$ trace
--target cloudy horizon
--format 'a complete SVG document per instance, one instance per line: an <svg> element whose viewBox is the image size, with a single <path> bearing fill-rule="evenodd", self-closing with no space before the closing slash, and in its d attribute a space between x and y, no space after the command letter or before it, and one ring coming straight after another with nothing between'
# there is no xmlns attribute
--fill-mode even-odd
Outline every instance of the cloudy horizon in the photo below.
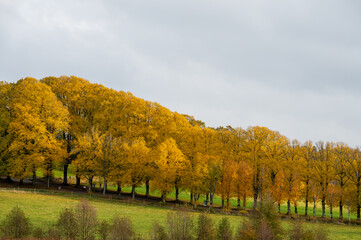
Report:
<svg viewBox="0 0 361 240"><path fill-rule="evenodd" d="M113 89L132 92L135 96L159 103L173 111L191 115L212 127L222 126L243 127L259 125L278 131L290 139L320 141L342 141L353 147L361 145L361 112L361 77L361 34L359 30L361 23L361 2L357 1L313 0L296 1L276 0L236 1L232 0L214 1L197 0L171 1L158 0L152 1L90 1L0 0L0 81L14 82L27 76L39 79L48 76L74 75Z"/></svg>

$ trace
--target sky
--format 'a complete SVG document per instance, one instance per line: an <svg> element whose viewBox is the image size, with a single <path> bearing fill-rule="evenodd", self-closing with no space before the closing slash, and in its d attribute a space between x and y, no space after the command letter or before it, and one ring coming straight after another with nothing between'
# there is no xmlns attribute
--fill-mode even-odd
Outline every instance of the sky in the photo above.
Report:
<svg viewBox="0 0 361 240"><path fill-rule="evenodd" d="M0 0L0 81L14 82L27 76L39 79L48 76L74 75L113 89L132 92L135 96L158 103L174 111L190 115L205 122L207 126L213 127L230 125L234 127L263 126L278 131L290 139L343 142L353 147L361 145L361 1L355 0L254 0L250 1L234 0L142 0L127 1L117 0L64 0L60 1L38 0Z"/></svg>

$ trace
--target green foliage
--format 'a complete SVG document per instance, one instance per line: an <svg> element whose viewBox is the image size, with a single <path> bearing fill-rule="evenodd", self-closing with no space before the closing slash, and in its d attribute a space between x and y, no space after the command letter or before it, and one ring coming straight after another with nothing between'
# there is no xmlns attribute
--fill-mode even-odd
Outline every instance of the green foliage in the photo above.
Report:
<svg viewBox="0 0 361 240"><path fill-rule="evenodd" d="M115 215L110 226L109 235L109 239L112 240L132 240L135 235L135 233L133 229L132 224L130 219L126 217L122 217L122 218L117 215Z"/></svg>
<svg viewBox="0 0 361 240"><path fill-rule="evenodd" d="M110 225L106 220L102 220L104 221L101 221L98 227L98 232L101 240L107 240L109 236Z"/></svg>
<svg viewBox="0 0 361 240"><path fill-rule="evenodd" d="M31 232L31 225L29 220L25 215L23 210L17 206L12 209L5 217L1 223L1 229L4 236L4 237L11 238L22 238L28 236Z"/></svg>
<svg viewBox="0 0 361 240"><path fill-rule="evenodd" d="M196 232L197 238L195 239L200 240L212 240L216 239L216 231L214 227L214 224L212 220L208 215L204 214L200 214L198 217L197 224Z"/></svg>
<svg viewBox="0 0 361 240"><path fill-rule="evenodd" d="M167 217L167 220L169 232L169 238L173 240L189 240L193 239L193 234L192 236L193 228L193 220L191 216L188 213L180 211L178 211L174 213L169 213Z"/></svg>
<svg viewBox="0 0 361 240"><path fill-rule="evenodd" d="M75 211L75 218L77 225L77 239L84 240L93 240L95 237L97 231L98 219L97 221L96 211L94 207L90 205L88 201L84 199L76 206Z"/></svg>
<svg viewBox="0 0 361 240"><path fill-rule="evenodd" d="M65 208L60 212L56 225L63 238L68 239L66 240L74 239L76 238L78 229L78 224L75 218L75 214L73 209L67 208Z"/></svg>
<svg viewBox="0 0 361 240"><path fill-rule="evenodd" d="M223 217L219 223L217 229L217 239L220 240L232 240L232 229L228 218L227 217Z"/></svg>
<svg viewBox="0 0 361 240"><path fill-rule="evenodd" d="M152 240L167 240L169 239L167 234L165 230L165 227L161 225L156 221L154 221L153 224L153 226L151 230L150 236Z"/></svg>

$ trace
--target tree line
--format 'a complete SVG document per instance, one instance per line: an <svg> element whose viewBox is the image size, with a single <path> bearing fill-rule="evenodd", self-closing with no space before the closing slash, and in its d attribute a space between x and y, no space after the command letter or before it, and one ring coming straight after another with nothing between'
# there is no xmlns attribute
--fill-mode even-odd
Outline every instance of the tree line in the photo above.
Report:
<svg viewBox="0 0 361 240"><path fill-rule="evenodd" d="M102 178L104 195L109 183L117 184L119 194L123 186L132 186L132 195L135 196L136 186L146 185L146 196L150 194L150 187L161 192L163 202L171 191L175 191L177 200L181 190L190 191L190 203L196 205L201 195L205 196L211 209L215 194L222 198L222 208L230 208L230 198L237 198L239 208L245 208L248 199L253 197L253 206L256 210L268 193L279 206L287 202L287 213L291 214L292 205L296 214L308 215L311 206L315 217L316 203L321 202L322 208L322 217L326 217L326 205L330 210L330 217L333 218L333 209L338 207L340 219L344 217L344 207L347 207L350 219L350 212L355 212L360 221L361 203L361 152L359 148L351 148L346 143L315 142L308 141L302 144L296 140L291 140L277 132L264 127L256 126L245 128L221 127L215 128L207 127L205 123L190 116L173 112L159 104L138 98L128 92L118 91L72 76L49 77L39 80L28 78L22 79L15 83L0 82L0 175L22 180L31 173L35 184L37 170L41 169L46 177L49 186L54 166L62 166L64 170L63 184L67 186L67 174L69 165L74 166L78 187L81 177L88 179L90 192L94 177ZM305 204L305 213L298 213L298 204L302 200Z"/></svg>

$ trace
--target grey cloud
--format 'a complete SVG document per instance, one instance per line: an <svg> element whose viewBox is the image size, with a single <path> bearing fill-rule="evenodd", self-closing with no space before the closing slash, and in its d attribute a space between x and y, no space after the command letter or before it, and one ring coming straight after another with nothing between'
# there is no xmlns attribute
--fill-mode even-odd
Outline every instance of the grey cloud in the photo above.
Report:
<svg viewBox="0 0 361 240"><path fill-rule="evenodd" d="M139 97L158 102L174 111L190 114L204 121L210 126L227 125L246 127L250 125L263 125L279 131L291 139L344 141L353 146L361 143L359 120L360 116L361 60L360 3L356 1L291 1L279 0L235 1L231 0L219 1L191 0L179 1L46 1L42 0L22 1L0 0L0 80L14 81L26 76L40 78L51 75L76 75L118 90L130 91Z"/></svg>

